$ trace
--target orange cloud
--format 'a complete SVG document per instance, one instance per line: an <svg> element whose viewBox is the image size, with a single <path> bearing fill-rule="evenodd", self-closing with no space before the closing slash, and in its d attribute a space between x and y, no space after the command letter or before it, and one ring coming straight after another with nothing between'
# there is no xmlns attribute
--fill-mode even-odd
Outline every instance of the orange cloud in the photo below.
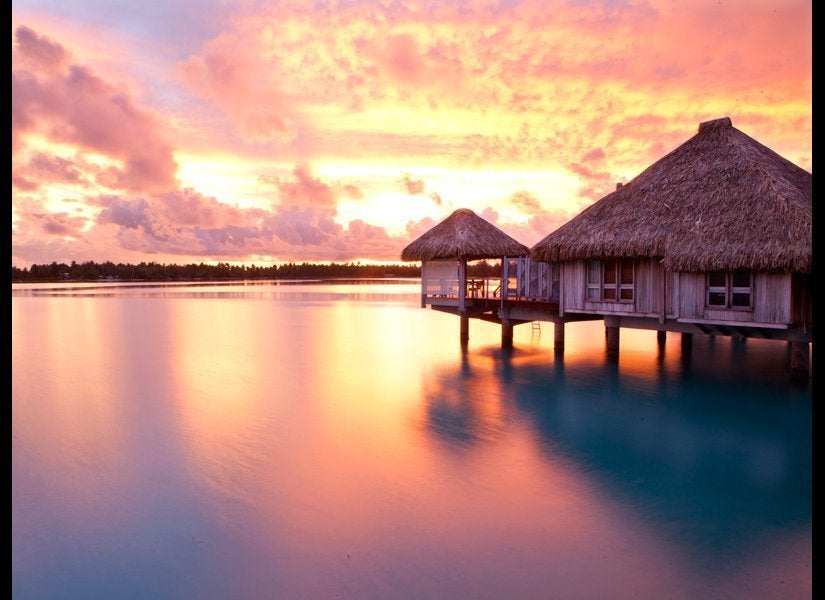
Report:
<svg viewBox="0 0 825 600"><path fill-rule="evenodd" d="M400 181L402 189L411 195L419 195L424 193L425 188L425 184L423 180L414 178L409 174L405 173Z"/></svg>
<svg viewBox="0 0 825 600"><path fill-rule="evenodd" d="M541 206L536 197L526 191L519 191L509 197L508 201L525 213L532 214L541 212Z"/></svg>
<svg viewBox="0 0 825 600"><path fill-rule="evenodd" d="M179 65L191 88L223 110L243 138L256 143L273 142L272 150L295 161L322 160L355 155L364 160L396 159L401 164L485 167L514 165L582 173L569 167L596 147L605 151L607 179L628 179L684 139L686 129L704 120L730 115L736 125L761 127L761 139L781 152L805 146L801 156L788 157L809 168L810 104L797 99L811 96L811 19L810 2L748 3L746 12L740 3L709 0L685 3L663 1L573 4L559 0L526 0L511 5L485 1L435 4L413 0L403 3L341 3L318 5L295 2L247 6L224 31ZM599 181L583 180L584 188L602 185ZM763 120L764 113L783 116Z"/></svg>
<svg viewBox="0 0 825 600"><path fill-rule="evenodd" d="M79 46L66 47L27 26L15 27L12 60L12 155L13 243L16 260L97 251L96 260L110 251L178 256L263 256L337 260L375 254L391 260L426 225L462 201L474 203L522 243L537 241L581 208L630 179L692 135L701 121L730 115L734 125L809 171L812 167L812 14L810 0L677 2L668 0L571 3L566 0L434 2L309 2L286 0L273 3L237 3L216 33L196 49L162 48L179 62L162 64L175 74L129 89L112 75L113 59L105 71L73 57ZM162 58L136 55L119 48L136 68L159 74ZM422 198L421 211L402 211L399 189ZM64 211L66 198L86 204L81 238L80 217ZM176 154L182 165L189 156L186 189L177 181ZM344 173L342 182L319 176L309 164L324 172ZM391 219L411 220L402 236L388 235L404 225ZM45 228L46 205L59 216Z"/></svg>

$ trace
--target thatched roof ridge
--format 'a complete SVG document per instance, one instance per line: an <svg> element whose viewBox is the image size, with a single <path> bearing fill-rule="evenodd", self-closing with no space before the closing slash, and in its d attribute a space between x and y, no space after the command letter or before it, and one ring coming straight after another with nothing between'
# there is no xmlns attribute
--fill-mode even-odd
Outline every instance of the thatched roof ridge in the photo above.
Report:
<svg viewBox="0 0 825 600"><path fill-rule="evenodd" d="M527 256L529 249L469 209L458 209L448 217L413 241L402 251L401 258L405 261L447 259L446 258L464 258L468 260L499 258L506 256Z"/></svg>
<svg viewBox="0 0 825 600"><path fill-rule="evenodd" d="M812 175L732 126L728 117L701 123L697 134L649 167L632 180L601 199L533 246L529 255L535 260L548 262L611 257L662 257L667 270L685 271L729 270L740 269L810 273L812 260Z"/></svg>

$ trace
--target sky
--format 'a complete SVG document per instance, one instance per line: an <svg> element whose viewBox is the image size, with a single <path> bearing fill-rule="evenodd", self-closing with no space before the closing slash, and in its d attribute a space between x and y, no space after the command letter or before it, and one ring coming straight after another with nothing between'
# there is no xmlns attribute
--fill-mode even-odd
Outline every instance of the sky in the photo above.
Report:
<svg viewBox="0 0 825 600"><path fill-rule="evenodd" d="M285 262L399 262L402 248L457 209L468 207L528 247L696 134L700 122L728 116L735 127L806 170L812 171L812 0L481 0L461 1L377 0L281 1L171 0L144 3L124 0L16 0L12 1L12 265L21 268L54 262L281 264Z"/></svg>

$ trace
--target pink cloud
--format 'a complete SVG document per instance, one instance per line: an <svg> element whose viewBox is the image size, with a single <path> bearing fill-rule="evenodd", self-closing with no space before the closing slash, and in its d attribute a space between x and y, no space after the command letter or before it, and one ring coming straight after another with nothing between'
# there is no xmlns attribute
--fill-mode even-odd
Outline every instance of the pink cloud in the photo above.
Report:
<svg viewBox="0 0 825 600"><path fill-rule="evenodd" d="M784 80L804 81L810 74L810 39L811 21L810 2L799 0L779 3L750 2L745 9L742 3L702 0L686 3L651 0L637 3L587 3L572 7L562 2L524 2L521 11L497 15L503 32L513 23L511 19L517 14L522 24L528 16L533 39L515 43L514 34L525 31L515 27L507 35L517 59L508 62L505 77L516 80L528 75L540 77L579 75L593 81L620 82L650 88L677 85L686 90L701 90L703 83L712 83L711 93L737 90L743 82L778 77ZM778 75L775 67L781 63L788 70Z"/></svg>
<svg viewBox="0 0 825 600"><path fill-rule="evenodd" d="M364 198L364 191L351 183L325 180L313 173L309 163L394 160L399 173L411 165L486 169L506 166L512 173L539 168L579 177L578 192L568 200L571 211L608 193L694 134L699 121L730 115L734 125L808 169L811 165L811 1L772 2L569 2L565 0L477 1L464 3L382 2L307 3L298 1L241 4L217 35L180 63L176 72L186 87L139 99L120 83L30 27L15 28L12 61L12 170L15 252L36 256L73 251L134 255L140 252L184 257L268 255L306 260L364 256L367 248L395 261L402 245L431 220L408 225L408 236L392 236L368 223L338 224L337 201ZM296 165L292 172L263 177L260 183L272 185L273 206L268 210L239 210L194 190L178 189L169 131L183 122L174 140L197 139L206 148ZM36 236L44 230L43 208L23 207L28 194L42 191L55 182L85 194L102 185L107 195L86 198L101 216L75 245L60 235ZM524 243L547 234L566 213L541 214L528 194L502 200L534 216L525 224L501 226ZM412 175L400 183L407 193L428 197L436 214L442 198ZM48 142L77 147L73 155L35 154L34 134ZM69 232L67 214L48 224L46 230ZM377 191L378 183L359 180L364 190ZM147 109L150 100L163 104L164 113ZM187 104L167 113L170 98ZM87 154L103 155L105 168ZM499 219L492 207L485 215ZM399 186L392 180L382 191Z"/></svg>
<svg viewBox="0 0 825 600"><path fill-rule="evenodd" d="M282 205L326 207L335 207L339 199L343 197L355 200L364 199L364 191L355 184L336 181L326 182L315 176L310 165L306 163L299 163L294 166L291 179L270 174L261 175L258 179L259 183L273 186L277 193L277 202Z"/></svg>
<svg viewBox="0 0 825 600"><path fill-rule="evenodd" d="M329 185L314 177L310 166L304 162L295 166L293 170L293 178L289 180L275 177L264 177L263 180L274 184L278 191L280 203L285 205L334 207L336 203L336 191Z"/></svg>
<svg viewBox="0 0 825 600"><path fill-rule="evenodd" d="M361 199L364 197L364 193L358 186L351 184L344 184L342 187L342 191L345 196L351 199Z"/></svg>
<svg viewBox="0 0 825 600"><path fill-rule="evenodd" d="M296 135L294 122L296 115L289 110L289 104L286 94L281 90L277 77L279 68L261 57L271 54L262 47L265 43L258 40L259 26L254 29L242 26L238 30L225 33L206 43L199 53L178 64L178 71L183 79L195 93L216 103L230 119L248 142L290 142Z"/></svg>
<svg viewBox="0 0 825 600"><path fill-rule="evenodd" d="M40 183L26 178L18 172L12 172L12 188L18 190L27 192L36 190L40 187Z"/></svg>
<svg viewBox="0 0 825 600"><path fill-rule="evenodd" d="M582 162L600 161L604 159L606 155L602 148L595 148L585 153L582 157Z"/></svg>
<svg viewBox="0 0 825 600"><path fill-rule="evenodd" d="M87 186L88 182L82 172L82 167L71 160L58 156L51 156L44 153L36 153L27 164L14 168L13 186L28 191L38 189L42 184L54 182Z"/></svg>
<svg viewBox="0 0 825 600"><path fill-rule="evenodd" d="M163 193L158 198L163 206L165 217L172 223L182 226L216 227L224 223L240 223L246 221L249 214L257 215L257 211L242 211L219 201L215 198L205 196L190 188Z"/></svg>
<svg viewBox="0 0 825 600"><path fill-rule="evenodd" d="M383 64L392 78L405 84L418 84L422 79L425 67L423 59L415 40L410 34L401 34L388 37L386 44L386 51L381 55L384 57Z"/></svg>
<svg viewBox="0 0 825 600"><path fill-rule="evenodd" d="M617 182L619 178L615 177L609 172L603 169L591 168L587 165L583 163L573 163L568 166L570 171L579 175L581 179L581 184L578 191L579 198L595 201L614 190Z"/></svg>
<svg viewBox="0 0 825 600"><path fill-rule="evenodd" d="M426 217L416 222L412 221L407 222L405 226L407 238L411 241L416 239L429 230L437 224L435 220L429 217Z"/></svg>
<svg viewBox="0 0 825 600"><path fill-rule="evenodd" d="M270 178L281 195L281 202L274 204L270 210L233 208L189 189L139 197L99 196L91 201L101 209L97 217L93 234L111 239L115 242L109 252L141 252L174 256L218 256L239 259L253 255L268 255L297 260L347 260L366 257L396 261L406 241L402 236L390 236L383 228L356 219L345 227L336 222L336 198L354 191L346 185L329 184L314 176L307 164L296 165L291 179Z"/></svg>
<svg viewBox="0 0 825 600"><path fill-rule="evenodd" d="M31 215L39 222L43 232L50 235L55 235L77 237L81 237L81 229L85 226L87 221L85 217L74 215L64 212L56 212L58 213L38 214Z"/></svg>
<svg viewBox="0 0 825 600"><path fill-rule="evenodd" d="M359 218L349 223L348 228L348 232L351 240L359 244L363 243L368 245L376 241L383 242L389 241L390 237L383 228L369 224Z"/></svg>
<svg viewBox="0 0 825 600"><path fill-rule="evenodd" d="M101 211L98 216L97 222L101 224L111 224L132 229L143 228L151 232L154 228L152 224L155 219L151 214L149 202L143 198L131 199L115 197L108 202L108 207Z"/></svg>
<svg viewBox="0 0 825 600"><path fill-rule="evenodd" d="M161 126L152 114L137 107L126 92L98 77L85 67L66 64L64 50L57 44L37 35L29 29L19 27L16 34L17 42L13 49L20 62L33 69L15 68L12 73L12 129L13 151L20 148L22 137L31 133L40 134L55 142L73 144L84 150L98 152L120 161L123 167L110 167L107 184L129 191L157 191L174 187L176 167L171 147L164 137Z"/></svg>
<svg viewBox="0 0 825 600"><path fill-rule="evenodd" d="M311 207L293 206L279 207L263 221L263 230L291 246L316 246L326 244L342 230L341 226L333 220L334 213L330 210L324 210Z"/></svg>
<svg viewBox="0 0 825 600"><path fill-rule="evenodd" d="M519 208L522 212L529 213L539 213L543 210L537 198L527 191L519 191L509 197L508 202Z"/></svg>
<svg viewBox="0 0 825 600"><path fill-rule="evenodd" d="M381 260L398 261L402 250L408 241L398 236L390 236L383 228L372 225L360 220L353 220L349 225L338 255L343 259L348 255L354 255L358 257L376 257Z"/></svg>
<svg viewBox="0 0 825 600"><path fill-rule="evenodd" d="M66 67L70 58L69 53L61 46L39 35L29 27L21 26L15 32L16 43L20 51L19 56L23 63L33 69L46 71L59 70Z"/></svg>
<svg viewBox="0 0 825 600"><path fill-rule="evenodd" d="M98 214L97 225L112 232L118 248L109 251L135 251L169 255L200 256L225 253L228 257L251 252L245 240L260 237L260 228L255 224L261 215L255 211L245 216L240 210L236 222L225 222L214 226L204 225L204 213L208 214L212 209L209 199L190 197L186 203L202 216L184 218L185 224L174 220L181 217L181 207L170 210L170 204L175 200L166 194L164 197L133 198L106 198L99 201L106 207ZM201 221L200 225L192 221Z"/></svg>
<svg viewBox="0 0 825 600"><path fill-rule="evenodd" d="M405 173L401 179L400 182L402 189L411 195L419 195L423 193L425 189L425 184L423 180L414 178L409 174Z"/></svg>
<svg viewBox="0 0 825 600"><path fill-rule="evenodd" d="M499 213L490 207L485 207L480 214L480 216L523 244L529 247L536 243L570 219L573 215L568 212L560 211L546 211L533 216L526 223L499 223Z"/></svg>
<svg viewBox="0 0 825 600"><path fill-rule="evenodd" d="M492 224L498 226L499 216L498 212L489 206L484 208L480 214L481 217Z"/></svg>

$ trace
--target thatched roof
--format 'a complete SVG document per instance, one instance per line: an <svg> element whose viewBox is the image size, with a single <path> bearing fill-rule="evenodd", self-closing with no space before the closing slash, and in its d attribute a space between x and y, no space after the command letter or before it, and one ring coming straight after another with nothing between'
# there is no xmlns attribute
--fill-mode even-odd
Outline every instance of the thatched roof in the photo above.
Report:
<svg viewBox="0 0 825 600"><path fill-rule="evenodd" d="M402 260L407 261L455 258L465 258L469 260L477 260L507 257L527 256L529 249L469 209L458 209L445 219L423 234L404 249L401 255Z"/></svg>
<svg viewBox="0 0 825 600"><path fill-rule="evenodd" d="M602 198L532 247L530 253L531 259L548 262L610 257L662 257L666 269L674 271L699 271L740 269L810 273L812 264L812 175L732 126L729 117L700 123L697 134L649 167L631 181Z"/></svg>

